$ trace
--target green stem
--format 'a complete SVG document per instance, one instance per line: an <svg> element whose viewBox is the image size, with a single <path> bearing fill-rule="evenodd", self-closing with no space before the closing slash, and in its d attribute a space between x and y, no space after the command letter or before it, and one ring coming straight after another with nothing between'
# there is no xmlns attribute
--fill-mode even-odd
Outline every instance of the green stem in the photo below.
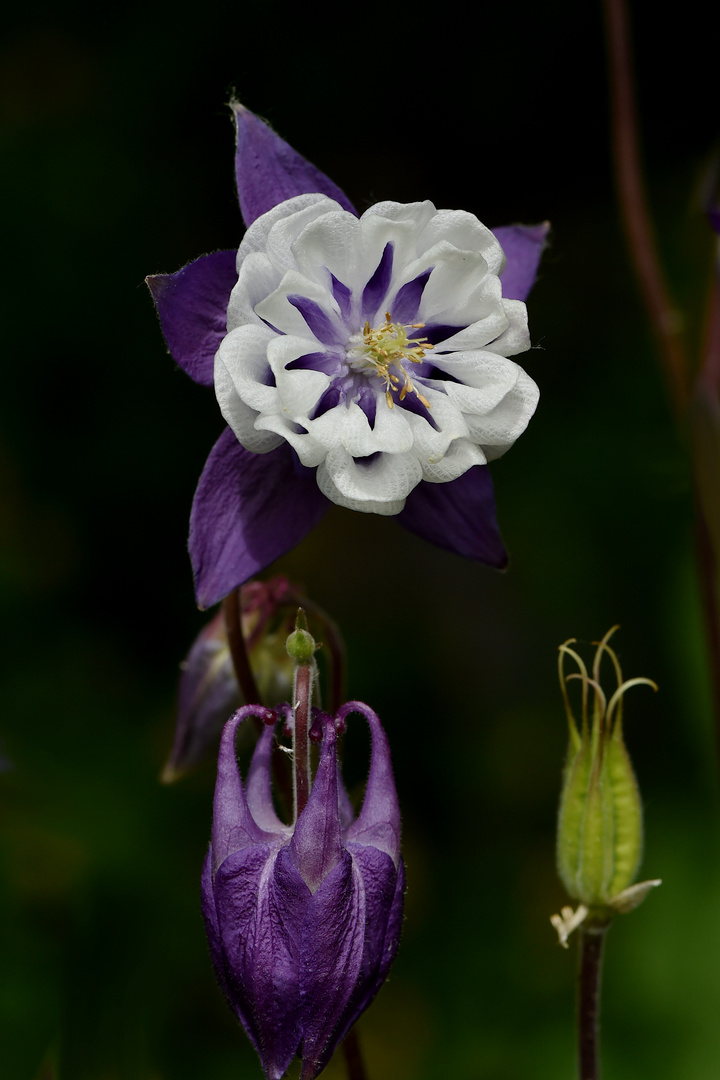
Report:
<svg viewBox="0 0 720 1080"><path fill-rule="evenodd" d="M599 1036L601 975L604 943L609 923L585 923L579 931L578 1014L578 1080L599 1080L600 1073L599 1054Z"/></svg>

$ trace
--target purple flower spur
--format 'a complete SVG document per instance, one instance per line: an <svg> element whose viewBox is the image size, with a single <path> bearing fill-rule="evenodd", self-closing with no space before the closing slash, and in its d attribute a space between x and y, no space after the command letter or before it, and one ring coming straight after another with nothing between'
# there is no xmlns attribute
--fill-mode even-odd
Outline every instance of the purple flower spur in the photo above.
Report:
<svg viewBox="0 0 720 1080"><path fill-rule="evenodd" d="M533 283L548 226L489 229L467 211L437 209L431 202L376 204L360 216L340 189L241 105L233 104L237 130L236 174L240 206L247 230L238 251L208 254L173 274L147 278L171 355L194 380L214 388L227 427L211 452L197 488L191 518L189 545L200 607L210 606L294 546L312 529L332 503L358 511L393 516L402 525L438 545L499 568L507 558L498 528L488 462L502 455L524 431L537 405L538 387L512 357L531 347L524 301Z"/></svg>
<svg viewBox="0 0 720 1080"><path fill-rule="evenodd" d="M212 839L202 878L203 912L211 956L218 982L258 1053L268 1080L282 1078L295 1054L302 1060L301 1080L313 1080L324 1068L339 1043L381 988L398 948L403 910L404 872L400 851L400 817L387 740L376 713L355 700L343 706L335 719L321 713L314 720L311 737L320 742L318 766L308 800L293 827L282 823L274 811L270 779L276 713L261 706L244 706L227 722L222 736L214 801ZM360 713L369 723L372 743L370 770L362 809L355 819L337 767L336 741L349 713ZM259 738L244 786L237 765L235 746L236 729L249 716L259 717L268 725Z"/></svg>

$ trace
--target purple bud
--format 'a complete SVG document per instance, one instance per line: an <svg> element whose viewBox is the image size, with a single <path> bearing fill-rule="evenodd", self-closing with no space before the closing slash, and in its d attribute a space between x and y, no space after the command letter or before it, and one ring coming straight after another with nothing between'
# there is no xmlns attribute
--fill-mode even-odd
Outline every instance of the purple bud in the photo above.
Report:
<svg viewBox="0 0 720 1080"><path fill-rule="evenodd" d="M370 770L363 807L354 820L339 774L336 751L336 720L322 713L323 732L318 765L309 800L294 826L284 825L274 811L270 782L273 729L267 726L258 741L245 783L241 780L235 753L236 729L249 715L264 717L270 711L258 706L242 707L225 726L221 743L214 803L212 840L202 876L203 912L213 965L221 988L256 1049L268 1080L280 1080L296 1053L302 1060L301 1080L312 1080L324 1069L336 1047L382 986L398 947L403 910L404 870L400 854L400 816L387 739L375 712L359 702L349 702L337 714L342 723L350 712L362 713L371 728L372 747Z"/></svg>
<svg viewBox="0 0 720 1080"><path fill-rule="evenodd" d="M219 611L201 631L182 664L178 690L178 706L173 747L161 777L163 782L170 783L183 776L211 753L216 754L222 728L227 719L242 703L227 637L223 613ZM300 598L299 591L283 576L276 576L265 582L253 581L242 585L240 595L242 631L260 697L272 705L288 699L292 691L292 665L284 648L287 635L292 627Z"/></svg>

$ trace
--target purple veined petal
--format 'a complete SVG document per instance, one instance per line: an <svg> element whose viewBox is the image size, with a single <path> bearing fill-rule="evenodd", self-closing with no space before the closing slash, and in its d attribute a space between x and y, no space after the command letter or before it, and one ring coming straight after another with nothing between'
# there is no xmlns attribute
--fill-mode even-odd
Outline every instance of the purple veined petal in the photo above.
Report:
<svg viewBox="0 0 720 1080"><path fill-rule="evenodd" d="M342 706L337 715L338 719L344 721L349 714L358 713L366 719L371 731L371 758L369 774L362 808L357 818L345 833L345 842L371 846L389 855L396 868L399 863L401 827L400 810L393 776L389 743L375 711L358 701L351 701Z"/></svg>
<svg viewBox="0 0 720 1080"><path fill-rule="evenodd" d="M338 305L342 317L344 321L348 320L350 316L352 308L352 295L351 290L331 273L332 293L334 298Z"/></svg>
<svg viewBox="0 0 720 1080"><path fill-rule="evenodd" d="M506 267L500 276L504 298L525 301L534 283L541 255L546 245L550 226L547 221L536 226L517 225L501 227L493 230L505 253L507 260Z"/></svg>
<svg viewBox="0 0 720 1080"><path fill-rule="evenodd" d="M339 1024L355 989L361 971L366 924L366 901L364 884L349 853L345 850L340 861L327 876L308 904L306 928L303 940L301 981L304 1003L301 1080L313 1080L321 1071L337 1045Z"/></svg>
<svg viewBox="0 0 720 1080"><path fill-rule="evenodd" d="M231 102L236 126L236 155L235 162L237 187L241 213L246 226L281 202L299 195L319 192L335 200L345 209L357 216L357 212L347 197L337 185L296 151L267 125L238 102Z"/></svg>
<svg viewBox="0 0 720 1080"><path fill-rule="evenodd" d="M416 320L423 291L432 271L432 267L427 270L402 286L399 290L391 307L391 315L394 322L406 325L412 323Z"/></svg>
<svg viewBox="0 0 720 1080"><path fill-rule="evenodd" d="M310 894L287 854L287 849L273 850L268 859L268 849L264 846L234 852L221 866L215 877L214 894L222 945L227 995L257 1049L268 1080L280 1080L298 1049L302 1037L300 987L300 951Z"/></svg>
<svg viewBox="0 0 720 1080"><path fill-rule="evenodd" d="M338 802L341 829L345 830L351 826L355 819L355 812L345 786L341 770L340 762L336 762L337 774Z"/></svg>
<svg viewBox="0 0 720 1080"><path fill-rule="evenodd" d="M320 371L330 376L337 376L344 373L347 366L341 353L330 351L325 351L305 354L285 364L285 370L313 370Z"/></svg>
<svg viewBox="0 0 720 1080"><path fill-rule="evenodd" d="M356 870L364 880L366 905L365 936L360 976L355 990L346 1007L345 1015L339 1025L336 1038L338 1044L379 992L387 976L398 949L401 935L405 886L404 864L402 858L397 869L388 855L371 847L350 844L349 848Z"/></svg>
<svg viewBox="0 0 720 1080"><path fill-rule="evenodd" d="M174 273L147 276L146 280L156 305L163 333L173 360L195 381L206 386L213 386L214 355L227 332L226 319L230 294L237 281L236 251L220 251L203 256Z"/></svg>
<svg viewBox="0 0 720 1080"><path fill-rule="evenodd" d="M225 725L220 746L213 806L212 850L213 854L213 875L231 853L254 845L259 846L272 841L274 837L263 830L254 820L248 806L236 758L235 737L238 726L249 716L257 716L264 720L274 718L272 711L260 705L251 705L240 708Z"/></svg>
<svg viewBox="0 0 720 1080"><path fill-rule="evenodd" d="M271 759L274 736L274 726L268 726L262 732L257 742L245 782L245 792L247 804L251 814L257 825L264 830L276 832L291 831L279 820L274 807L271 788Z"/></svg>
<svg viewBox="0 0 720 1080"><path fill-rule="evenodd" d="M347 339L347 333L341 334L339 328L317 302L307 297L297 294L288 294L287 299L290 304L298 310L311 332L320 343L327 346L343 346Z"/></svg>
<svg viewBox="0 0 720 1080"><path fill-rule="evenodd" d="M220 987L227 1000L232 1006L245 1029L255 1049L259 1052L254 1031L251 1027L246 1003L231 994L230 977L226 964L214 892L212 868L212 847L210 847L204 863L201 882L201 907L212 964ZM265 863L261 862L259 866L261 871Z"/></svg>
<svg viewBox="0 0 720 1080"><path fill-rule="evenodd" d="M489 468L485 465L476 465L455 480L444 483L430 483L422 480L408 496L404 509L395 517L398 523L425 539L441 547L498 569L505 569L508 560L497 522L494 493Z"/></svg>
<svg viewBox="0 0 720 1080"><path fill-rule="evenodd" d="M361 305L361 312L364 319L373 320L381 303L385 296L389 287L392 275L394 252L394 245L391 240L385 246L379 264L363 290Z"/></svg>
<svg viewBox="0 0 720 1080"><path fill-rule="evenodd" d="M336 746L337 737L333 721L328 717L325 722L319 762L307 804L296 822L290 846L292 858L307 886L313 894L319 889L325 879L343 858L344 846L341 833L337 777Z"/></svg>
<svg viewBox="0 0 720 1080"><path fill-rule="evenodd" d="M265 454L255 454L243 448L230 428L226 428L211 451L196 490L190 521L189 549L195 577L197 603L202 609L213 605L301 541L318 522L330 504L318 489L314 471L300 467L287 443Z"/></svg>

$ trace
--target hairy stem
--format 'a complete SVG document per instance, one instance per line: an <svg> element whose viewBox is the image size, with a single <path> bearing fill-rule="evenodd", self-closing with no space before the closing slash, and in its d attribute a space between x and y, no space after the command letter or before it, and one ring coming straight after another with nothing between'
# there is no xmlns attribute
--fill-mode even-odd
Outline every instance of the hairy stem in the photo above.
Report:
<svg viewBox="0 0 720 1080"><path fill-rule="evenodd" d="M599 1056L599 1036L601 973L604 943L609 923L587 923L580 928L579 948L578 1003L578 1080L599 1080L600 1073Z"/></svg>
<svg viewBox="0 0 720 1080"><path fill-rule="evenodd" d="M311 786L310 751L309 735L313 686L315 667L314 662L310 664L299 664L295 670L293 708L293 792L294 820L296 821L307 804Z"/></svg>

